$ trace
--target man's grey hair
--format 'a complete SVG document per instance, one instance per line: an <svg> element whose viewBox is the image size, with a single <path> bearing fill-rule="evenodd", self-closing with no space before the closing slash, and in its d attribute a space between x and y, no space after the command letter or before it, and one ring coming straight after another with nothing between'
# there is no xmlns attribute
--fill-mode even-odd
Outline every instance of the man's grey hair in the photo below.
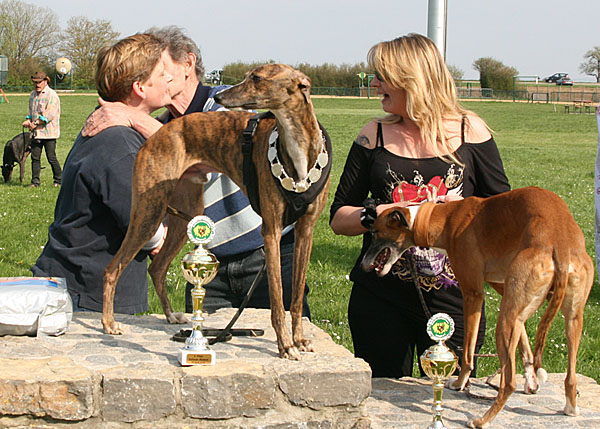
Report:
<svg viewBox="0 0 600 429"><path fill-rule="evenodd" d="M196 58L196 63L195 67L197 76L199 81L202 82L205 72L199 48L193 40L185 34L182 28L175 26L167 26L161 28L153 27L145 31L155 36L167 45L169 54L176 63L182 63L186 61L188 53L194 54Z"/></svg>

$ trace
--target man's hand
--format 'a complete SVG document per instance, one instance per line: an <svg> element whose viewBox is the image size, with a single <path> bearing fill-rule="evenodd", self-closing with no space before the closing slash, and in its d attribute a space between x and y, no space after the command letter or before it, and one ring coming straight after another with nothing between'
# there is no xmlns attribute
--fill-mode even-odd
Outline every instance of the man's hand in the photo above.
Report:
<svg viewBox="0 0 600 429"><path fill-rule="evenodd" d="M133 127L132 121L130 118L131 108L121 102L109 102L105 101L101 98L98 99L100 107L93 112L88 118L83 128L82 133L84 137L89 136L93 136L110 127L117 126L122 126Z"/></svg>
<svg viewBox="0 0 600 429"><path fill-rule="evenodd" d="M35 129L36 127L36 126L29 118L22 123L22 127L27 128L31 130Z"/></svg>

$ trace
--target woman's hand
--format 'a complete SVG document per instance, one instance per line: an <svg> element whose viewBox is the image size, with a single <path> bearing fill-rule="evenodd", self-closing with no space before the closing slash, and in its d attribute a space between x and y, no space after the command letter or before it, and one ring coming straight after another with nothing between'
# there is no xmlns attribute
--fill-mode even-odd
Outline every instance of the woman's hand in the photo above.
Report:
<svg viewBox="0 0 600 429"><path fill-rule="evenodd" d="M402 208L407 207L411 205L419 205L414 203L406 202L393 202L395 203L378 204L376 208L377 214L378 216L384 211L391 208Z"/></svg>

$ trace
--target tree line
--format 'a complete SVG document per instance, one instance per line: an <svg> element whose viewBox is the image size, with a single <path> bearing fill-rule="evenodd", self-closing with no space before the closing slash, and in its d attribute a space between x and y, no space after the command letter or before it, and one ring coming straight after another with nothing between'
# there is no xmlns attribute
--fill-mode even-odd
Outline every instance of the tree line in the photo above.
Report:
<svg viewBox="0 0 600 429"><path fill-rule="evenodd" d="M18 0L2 0L0 4L0 54L8 57L8 85L30 85L30 76L38 70L43 70L53 78L55 74L55 60L63 56L68 58L74 66L73 85L93 86L93 79L95 71L95 60L98 49L105 43L117 40L120 36L119 32L115 31L109 21L103 20L92 21L83 16L71 17L67 22L66 29L61 29L58 15L51 9L37 6Z"/></svg>
<svg viewBox="0 0 600 429"><path fill-rule="evenodd" d="M96 53L103 44L115 41L121 37L108 20L91 20L83 16L70 17L65 28L61 29L58 16L51 8L40 7L18 0L0 0L0 55L5 55L8 59L8 86L30 86L30 76L38 70L43 70L53 79L56 73L54 63L60 57L67 57L73 65L72 83L72 87L93 87L94 81ZM339 87L352 88L367 84L369 79L359 79L359 73L373 74L365 63L336 65L328 63L317 65L301 63L293 66L306 74L311 80L313 87ZM484 57L474 61L473 68L479 72L481 87L497 90L512 90L513 78L519 73L516 69L490 57ZM275 61L269 60L264 62L246 63L237 62L228 64L223 67L223 84L233 84L240 82L247 71L260 64ZM586 52L579 69L587 75L594 76L600 83L600 45ZM463 71L454 66L449 65L450 72L457 81L463 78Z"/></svg>

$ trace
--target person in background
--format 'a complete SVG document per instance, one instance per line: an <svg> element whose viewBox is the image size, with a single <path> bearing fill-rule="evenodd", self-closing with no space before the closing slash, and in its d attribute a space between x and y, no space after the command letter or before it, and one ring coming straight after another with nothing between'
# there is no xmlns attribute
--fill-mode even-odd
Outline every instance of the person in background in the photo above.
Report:
<svg viewBox="0 0 600 429"><path fill-rule="evenodd" d="M60 118L61 110L60 99L57 94L49 85L50 79L44 72L38 71L31 78L35 88L31 93L29 99L29 110L25 120L22 124L23 128L28 128L32 131L31 148L32 172L32 178L30 187L40 187L41 157L42 149L45 150L47 159L52 169L53 175L53 185L56 187L60 186L62 173L60 164L56 156L56 142L60 135Z"/></svg>
<svg viewBox="0 0 600 429"><path fill-rule="evenodd" d="M419 356L433 343L426 331L426 323L430 315L440 312L448 313L455 321L456 329L452 338L446 342L460 357L464 333L462 296L447 258L431 249L411 248L387 276L380 278L373 272L363 272L360 263L372 239L369 228L377 214L393 206L403 207L428 201L442 202L474 195L487 197L510 189L496 145L485 122L479 116L460 107L454 82L436 46L429 38L416 34L410 34L390 41L381 42L372 47L368 55L369 66L376 72L372 84L380 96L385 117L372 120L364 126L351 146L330 212L330 225L335 233L350 236L363 235L363 246L349 277L353 284L348 311L348 317L356 356L365 359L371 366L373 377L395 377L412 376L415 348ZM482 316L476 350L482 346L485 333L485 315Z"/></svg>
<svg viewBox="0 0 600 429"><path fill-rule="evenodd" d="M204 310L210 313L224 307L239 307L264 262L264 245L261 234L262 219L253 211L247 198L235 183L223 174L209 172L204 195L205 214L215 222L215 235L212 241L206 245L216 256L220 262L217 275L205 288ZM157 119L132 109L122 103L107 103L101 99L102 107L94 113L84 128L84 134L93 134L109 126L120 124L133 127L146 137L150 136L165 123L189 113L227 110L215 102L214 95L230 86L223 85L212 87L201 84L204 72L200 51L194 41L184 34L183 30L174 25L162 28L152 28L147 31L155 35L168 46L169 58L166 70L174 77L169 89L172 100L166 112ZM281 262L284 306L288 311L291 301L291 293L294 238L294 228L287 228L284 232L281 243ZM270 308L267 274L265 270L247 306L255 308ZM189 282L186 286L186 312L193 312L190 290L194 287ZM307 299L309 289L306 285L303 303L303 315L310 318L310 311Z"/></svg>
<svg viewBox="0 0 600 429"><path fill-rule="evenodd" d="M34 276L47 276L64 277L73 302L74 311L102 311L103 299L103 275L106 267L120 247L128 228L131 204L132 175L135 158L146 138L130 127L116 126L104 130L93 137L86 137L79 133L65 162L63 183L57 199L53 222L48 229L48 241L32 270ZM164 67L169 58L164 45L156 36L148 34L136 34L104 47L98 52L95 84L102 99L118 102L146 115L170 103L168 86L172 79ZM158 253L166 235L166 229L162 224L156 234L124 270L117 284L114 301L115 312L133 314L148 311L147 266L147 255Z"/></svg>

